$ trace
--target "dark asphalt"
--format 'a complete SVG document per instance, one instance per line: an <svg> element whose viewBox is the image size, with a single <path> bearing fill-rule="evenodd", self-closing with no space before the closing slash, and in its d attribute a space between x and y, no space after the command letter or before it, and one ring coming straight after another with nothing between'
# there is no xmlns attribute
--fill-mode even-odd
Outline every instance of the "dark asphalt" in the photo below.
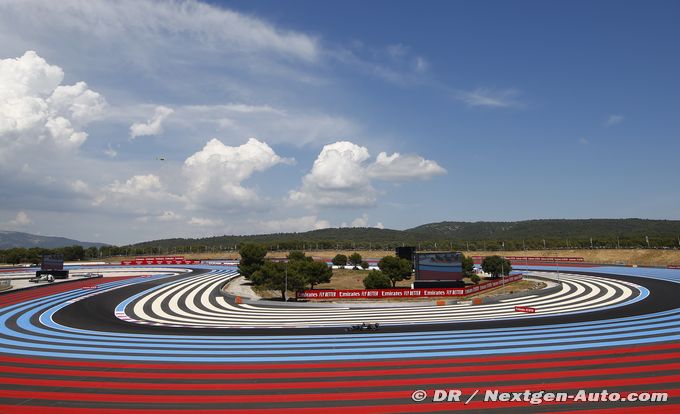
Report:
<svg viewBox="0 0 680 414"><path fill-rule="evenodd" d="M519 318L515 320L479 321L436 324L425 324L398 326L382 326L379 332L384 333L486 329L492 328L527 327L584 322L643 315L677 308L677 283L659 280L610 274L592 273L581 271L569 271L574 274L599 276L631 282L645 287L650 290L650 295L646 299L627 306L584 313L534 318ZM195 335L200 331L200 335L243 335L246 330L235 328L187 328L141 325L124 322L115 317L113 310L120 302L146 289L169 282L174 278L167 278L124 287L81 300L63 309L54 315L55 322L67 326L96 331L177 335ZM294 335L347 334L343 328L331 327L327 328L247 328L247 335ZM206 270L197 269L194 274L206 273ZM174 277L185 278L186 274Z"/></svg>

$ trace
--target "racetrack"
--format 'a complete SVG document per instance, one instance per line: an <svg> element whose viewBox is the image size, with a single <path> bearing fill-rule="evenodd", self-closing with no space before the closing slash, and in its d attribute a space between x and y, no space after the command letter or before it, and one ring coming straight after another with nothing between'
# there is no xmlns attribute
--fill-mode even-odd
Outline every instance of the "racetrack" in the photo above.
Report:
<svg viewBox="0 0 680 414"><path fill-rule="evenodd" d="M238 304L220 294L220 287L235 274L232 267L198 268L189 274L161 273L143 277L123 277L81 281L0 295L0 365L0 412L145 412L236 410L246 412L344 412L348 411L397 412L475 410L535 412L537 407L525 401L485 402L480 394L466 405L464 401L477 390L574 392L579 389L598 392L604 389L621 393L647 391L668 392L668 402L543 402L542 411L631 409L639 406L643 412L680 410L680 285L680 271L605 267L569 269L558 292L486 305L417 306L365 308ZM378 334L345 334L345 325L369 320L380 322L383 327ZM433 402L431 398L434 389L461 389L463 402ZM537 314L515 313L514 305L536 306ZM430 397L420 403L410 399L414 390L425 390Z"/></svg>

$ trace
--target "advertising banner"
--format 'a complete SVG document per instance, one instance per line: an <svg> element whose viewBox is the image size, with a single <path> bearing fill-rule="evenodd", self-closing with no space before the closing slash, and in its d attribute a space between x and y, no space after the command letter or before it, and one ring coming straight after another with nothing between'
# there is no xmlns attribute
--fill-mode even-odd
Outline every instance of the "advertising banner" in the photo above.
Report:
<svg viewBox="0 0 680 414"><path fill-rule="evenodd" d="M339 290L310 290L298 291L295 298L302 299L373 299L396 298L421 297L449 297L466 296L471 294L480 292L522 279L523 275L519 274L503 278L478 285L470 286L463 288L431 288L409 289L393 289Z"/></svg>
<svg viewBox="0 0 680 414"><path fill-rule="evenodd" d="M63 270L64 266L64 262L63 255L59 254L53 254L51 255L43 255L41 266L41 270Z"/></svg>

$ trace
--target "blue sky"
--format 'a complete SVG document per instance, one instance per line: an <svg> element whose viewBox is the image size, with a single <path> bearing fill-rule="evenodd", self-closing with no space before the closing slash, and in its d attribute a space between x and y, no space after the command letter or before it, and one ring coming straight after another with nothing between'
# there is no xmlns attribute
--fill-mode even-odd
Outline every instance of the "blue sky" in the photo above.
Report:
<svg viewBox="0 0 680 414"><path fill-rule="evenodd" d="M225 1L66 1L54 2L5 0L0 7L0 228L121 244L157 238L300 231L331 226L374 226L402 229L433 221L517 220L539 218L637 217L679 219L680 87L680 6L675 2L567 2Z"/></svg>

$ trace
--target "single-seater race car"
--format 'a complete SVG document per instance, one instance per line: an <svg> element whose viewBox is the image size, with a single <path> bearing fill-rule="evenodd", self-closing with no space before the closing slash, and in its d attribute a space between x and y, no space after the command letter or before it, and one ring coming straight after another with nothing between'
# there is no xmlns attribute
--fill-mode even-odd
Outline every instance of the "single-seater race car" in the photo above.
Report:
<svg viewBox="0 0 680 414"><path fill-rule="evenodd" d="M379 323L369 323L363 322L365 323L354 325L349 326L351 327L346 328L346 332L373 332L379 330Z"/></svg>

